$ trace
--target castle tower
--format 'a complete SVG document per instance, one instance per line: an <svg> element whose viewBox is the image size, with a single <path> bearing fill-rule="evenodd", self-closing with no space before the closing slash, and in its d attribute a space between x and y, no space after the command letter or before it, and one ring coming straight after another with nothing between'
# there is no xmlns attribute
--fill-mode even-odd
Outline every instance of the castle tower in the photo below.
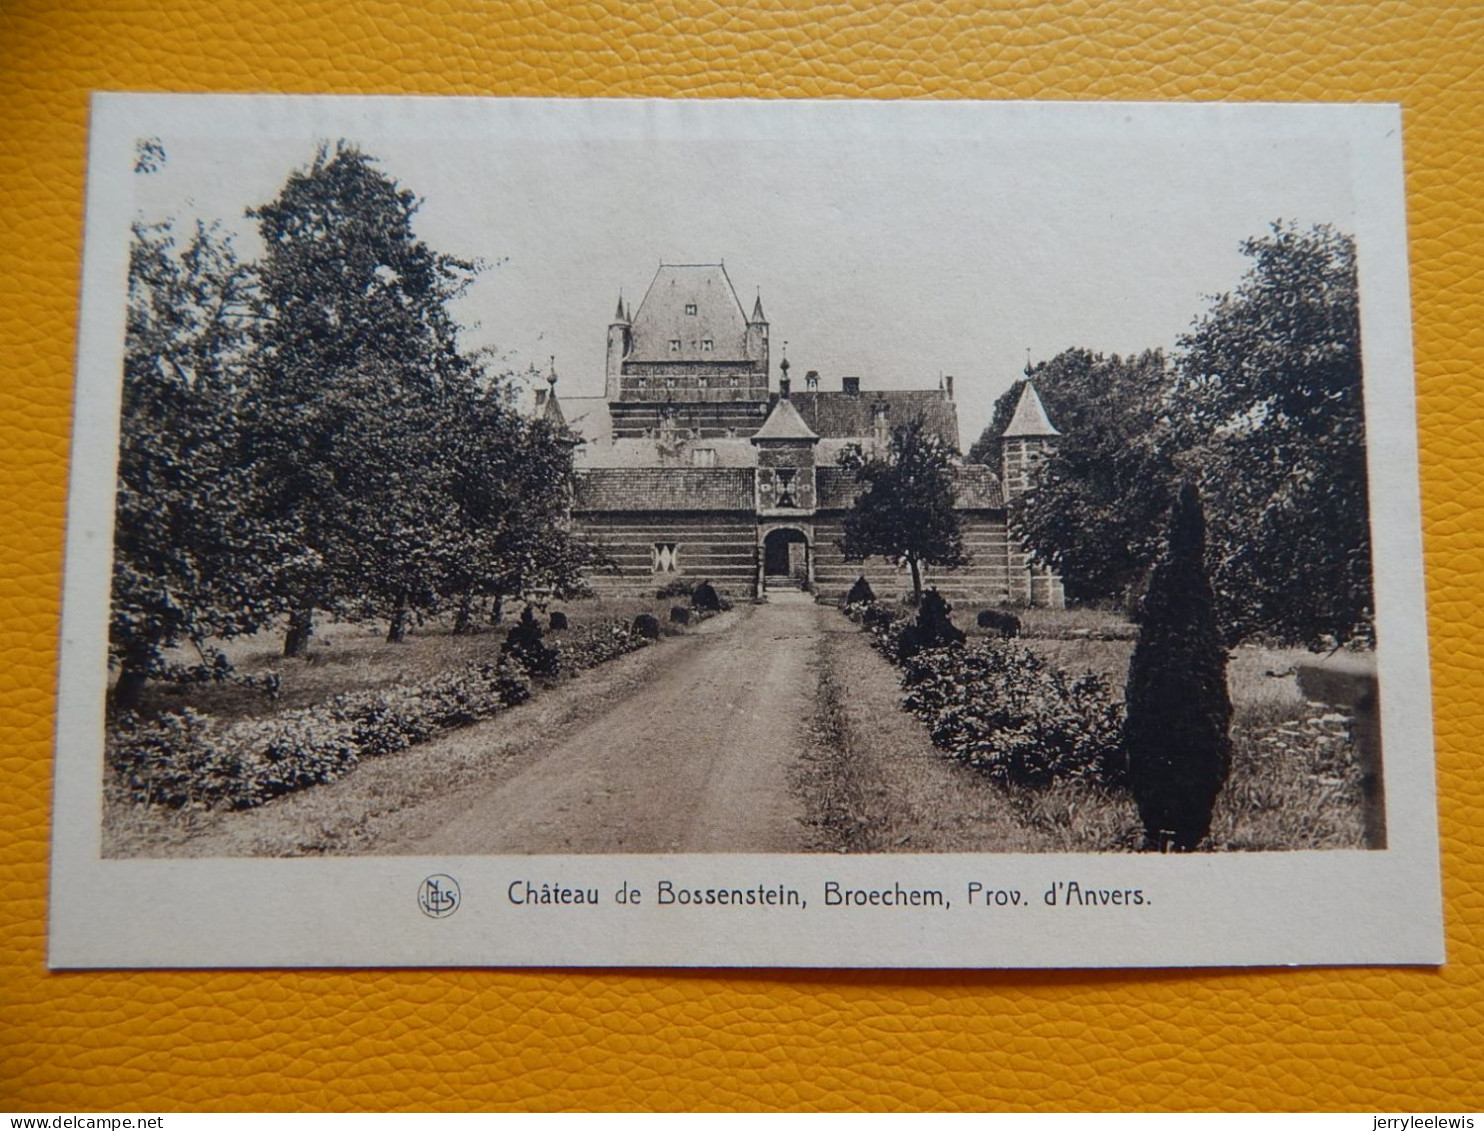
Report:
<svg viewBox="0 0 1484 1131"><path fill-rule="evenodd" d="M1003 490L1007 500L1021 494L1029 488L1035 466L1048 455L1059 433L1049 420L1042 402L1031 381L1026 380L1010 422L1002 434L1001 453Z"/></svg>
<svg viewBox="0 0 1484 1131"><path fill-rule="evenodd" d="M605 378L606 397L612 402L620 397L622 362L629 352L631 345L631 319L626 311L623 300L620 294L614 319L608 327Z"/></svg>
<svg viewBox="0 0 1484 1131"><path fill-rule="evenodd" d="M1027 378L1009 424L1003 432L1001 442L1002 487L1006 503L1030 489L1036 466L1050 454L1060 433L1050 422L1043 404L1031 381ZM1022 546L1012 537L1007 543L1009 590L1009 599L1035 606L1060 607L1065 603L1061 580L1045 566L1035 564Z"/></svg>

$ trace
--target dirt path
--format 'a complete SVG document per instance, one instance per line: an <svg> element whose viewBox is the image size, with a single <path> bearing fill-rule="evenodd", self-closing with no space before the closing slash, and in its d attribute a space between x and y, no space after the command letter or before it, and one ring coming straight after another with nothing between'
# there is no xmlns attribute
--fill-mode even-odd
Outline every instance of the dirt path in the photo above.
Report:
<svg viewBox="0 0 1484 1131"><path fill-rule="evenodd" d="M749 852L799 852L805 845L802 805L790 793L790 774L807 746L817 683L809 666L824 611L806 599L755 606L729 630L665 644L674 653L642 686L557 741L516 773L442 801L443 818L417 835L379 846L381 851L418 854ZM465 741L479 741L476 730Z"/></svg>
<svg viewBox="0 0 1484 1131"><path fill-rule="evenodd" d="M632 852L798 852L816 847L799 789L801 764L817 758L815 662L827 611L801 594L765 605L741 607L661 643L593 669L488 722L454 732L391 757L367 760L345 777L248 811L199 813L126 808L105 822L105 856L247 856Z"/></svg>

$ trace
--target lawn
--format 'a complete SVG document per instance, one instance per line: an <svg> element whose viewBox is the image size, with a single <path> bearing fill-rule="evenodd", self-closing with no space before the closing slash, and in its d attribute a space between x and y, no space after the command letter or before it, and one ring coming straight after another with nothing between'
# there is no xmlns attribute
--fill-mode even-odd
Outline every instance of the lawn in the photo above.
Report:
<svg viewBox="0 0 1484 1131"><path fill-rule="evenodd" d="M1360 770L1346 715L1326 706L1306 702L1297 685L1295 665L1312 654L1300 648L1241 645L1231 652L1227 667L1228 687L1233 705L1231 775L1216 804L1209 845L1222 851L1364 847L1364 833ZM1099 843L1107 850L1137 847L1137 820L1126 794L1065 782L1041 789L1010 790L1017 816L1051 850L1084 851ZM1094 672L1104 676L1114 697L1122 698L1138 628L1118 613L1089 609L1018 609L1023 643L1070 673ZM954 608L953 620L973 638L996 635L975 625L979 606L965 604Z"/></svg>
<svg viewBox="0 0 1484 1131"><path fill-rule="evenodd" d="M387 644L385 623L349 623L320 618L307 657L287 658L282 655L283 627L279 626L220 645L238 675L260 682L277 675L279 687L276 699L257 686L238 682L173 684L153 682L146 689L141 713L147 715L189 707L225 722L269 716L287 709L311 706L339 694L425 680L470 663L497 659L507 631L516 623L521 607L510 607L498 625L480 624L473 633L457 636L452 630L452 617L434 619L410 629L403 644ZM572 631L610 621L631 622L638 613L653 613L668 632L670 608L685 599L593 598L550 605L567 614ZM562 632L548 632L549 643L560 642ZM191 660L195 655L182 652L176 659Z"/></svg>

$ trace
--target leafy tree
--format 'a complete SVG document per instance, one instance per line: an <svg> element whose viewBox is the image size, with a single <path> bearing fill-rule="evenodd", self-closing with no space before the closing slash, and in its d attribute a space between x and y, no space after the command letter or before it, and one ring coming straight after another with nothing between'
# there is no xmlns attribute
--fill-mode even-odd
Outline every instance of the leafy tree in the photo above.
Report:
<svg viewBox="0 0 1484 1131"><path fill-rule="evenodd" d="M1194 849L1208 833L1215 800L1229 773L1231 707L1225 674L1226 656L1217 623L1214 596L1205 571L1204 518L1200 495L1193 484L1184 484L1170 514L1167 551L1154 569L1140 620L1140 635L1131 659L1126 691L1127 708L1124 735L1129 781L1145 829L1145 848Z"/></svg>
<svg viewBox="0 0 1484 1131"><path fill-rule="evenodd" d="M572 437L545 421L526 418L512 408L502 382L481 390L464 403L464 419L447 433L445 458L450 467L449 497L454 507L455 551L444 560L439 591L459 609L457 630L467 631L475 599L498 604L507 597L562 599L586 593L581 572L602 563L593 548L573 534L568 523L572 478Z"/></svg>
<svg viewBox="0 0 1484 1131"><path fill-rule="evenodd" d="M392 621L391 638L398 638L406 611L433 598L445 511L433 504L441 492L436 425L451 418L446 401L473 380L472 362L457 348L457 328L446 307L473 279L474 264L432 251L412 230L419 200L378 168L374 159L345 142L321 149L309 166L291 174L277 199L248 213L258 221L266 251L261 270L260 399L254 438L271 520L291 524L301 552L297 569L283 571L278 580L294 611L284 651L293 655L307 647L315 612L375 608Z"/></svg>
<svg viewBox="0 0 1484 1131"><path fill-rule="evenodd" d="M1010 501L1010 526L1032 551L1061 575L1068 595L1076 600L1123 599L1143 581L1160 547L1160 525L1169 505L1176 456L1166 402L1172 379L1163 354L1154 350L1127 359L1070 349L1029 372L1061 437L1038 470L1036 487ZM1006 427L1015 402L1001 398L995 417L1004 416Z"/></svg>
<svg viewBox="0 0 1484 1131"><path fill-rule="evenodd" d="M874 456L861 462L856 470L857 482L865 487L843 520L842 554L848 561L860 561L876 555L910 567L915 602L922 599L921 568L926 565L954 568L969 561L963 545L961 516L954 509L951 452L941 439L927 429L920 418L894 428L885 458Z"/></svg>
<svg viewBox="0 0 1484 1131"><path fill-rule="evenodd" d="M1160 517L1176 480L1192 478L1208 499L1210 568L1224 638L1230 643L1260 635L1321 646L1373 636L1373 602L1355 248L1352 238L1323 226L1304 231L1279 222L1268 235L1241 245L1253 264L1234 292L1219 296L1182 341L1172 370L1156 352L1120 360L1073 349L1029 371L1060 436L1054 454L1039 466L1037 489L1012 502L1011 523L1035 553L1061 573L1069 595L1080 600L1125 595L1137 589L1159 546ZM969 455L997 467L1000 441L1023 383L1019 382L997 403L994 418Z"/></svg>
<svg viewBox="0 0 1484 1131"><path fill-rule="evenodd" d="M110 654L121 667L113 698L118 710L135 709L147 677L221 678L230 670L224 658L210 650L209 640L256 631L277 609L262 581L268 564L290 552L276 540L274 528L249 521L255 487L244 455L239 424L251 346L250 329L256 279L251 268L239 262L229 240L202 224L182 244L170 225L135 224L130 251L110 629ZM171 665L166 651L186 643L196 646L199 664Z"/></svg>
<svg viewBox="0 0 1484 1131"><path fill-rule="evenodd" d="M1181 341L1176 418L1190 434L1188 463L1212 501L1214 575L1230 640L1265 633L1317 645L1371 636L1373 609L1357 277L1353 239L1324 225L1305 231L1280 223L1266 236L1242 244L1253 266L1233 293L1216 297L1212 308Z"/></svg>

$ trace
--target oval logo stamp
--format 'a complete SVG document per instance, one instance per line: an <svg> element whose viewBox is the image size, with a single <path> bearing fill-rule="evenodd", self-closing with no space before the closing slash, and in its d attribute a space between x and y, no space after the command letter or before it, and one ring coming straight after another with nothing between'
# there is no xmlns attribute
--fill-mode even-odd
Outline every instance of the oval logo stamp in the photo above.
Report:
<svg viewBox="0 0 1484 1131"><path fill-rule="evenodd" d="M461 900L461 892L458 884L452 877L445 874L434 874L424 879L419 887L418 904L423 913L434 918L442 918L452 915L459 907Z"/></svg>

